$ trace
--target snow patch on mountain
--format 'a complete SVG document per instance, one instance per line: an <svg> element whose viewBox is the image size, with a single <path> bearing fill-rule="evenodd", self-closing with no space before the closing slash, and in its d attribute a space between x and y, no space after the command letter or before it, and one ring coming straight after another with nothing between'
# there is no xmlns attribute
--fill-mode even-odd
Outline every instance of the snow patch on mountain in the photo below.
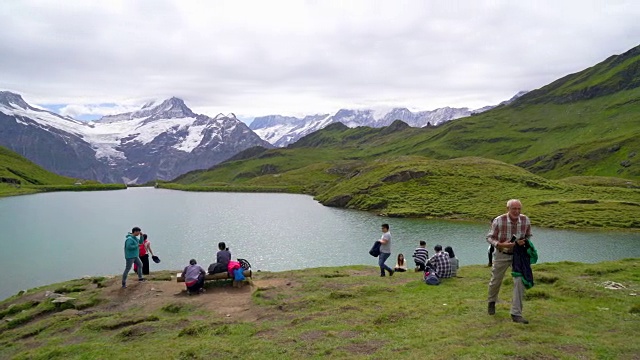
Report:
<svg viewBox="0 0 640 360"><path fill-rule="evenodd" d="M178 144L173 146L175 149L191 153L203 140L203 133L207 126L202 125L200 126L192 126L187 129L187 134L182 142Z"/></svg>
<svg viewBox="0 0 640 360"><path fill-rule="evenodd" d="M45 110L41 110L27 105L26 107L18 103L11 102L5 103L0 102L0 112L1 112L7 115L16 117L17 121L20 117L32 119L37 121L37 123L31 123L23 121L19 122L23 124L44 127L51 127L61 129L67 132L72 133L80 136L87 127L85 123L75 120L65 118Z"/></svg>

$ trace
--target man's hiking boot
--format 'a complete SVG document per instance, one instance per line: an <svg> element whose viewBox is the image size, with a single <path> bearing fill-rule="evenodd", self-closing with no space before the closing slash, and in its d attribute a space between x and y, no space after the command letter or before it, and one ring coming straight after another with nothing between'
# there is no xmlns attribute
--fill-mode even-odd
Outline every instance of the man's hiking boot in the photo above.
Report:
<svg viewBox="0 0 640 360"><path fill-rule="evenodd" d="M518 323L527 324L530 322L521 316L511 315L512 321Z"/></svg>
<svg viewBox="0 0 640 360"><path fill-rule="evenodd" d="M138 281L141 282L145 282L148 281L144 278L139 278Z"/></svg>
<svg viewBox="0 0 640 360"><path fill-rule="evenodd" d="M390 270L389 272L389 276L393 276L393 275L395 271L394 270Z"/></svg>
<svg viewBox="0 0 640 360"><path fill-rule="evenodd" d="M488 314L491 315L495 315L496 310L495 306L495 302L489 302L488 305Z"/></svg>

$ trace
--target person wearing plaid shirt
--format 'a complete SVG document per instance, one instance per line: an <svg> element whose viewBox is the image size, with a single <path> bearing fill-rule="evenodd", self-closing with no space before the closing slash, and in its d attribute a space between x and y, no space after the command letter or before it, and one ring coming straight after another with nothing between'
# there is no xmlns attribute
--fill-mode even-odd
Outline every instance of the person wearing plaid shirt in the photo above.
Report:
<svg viewBox="0 0 640 360"><path fill-rule="evenodd" d="M439 279L451 277L451 266L449 257L448 253L442 251L442 246L437 244L434 248L435 253L428 261L426 266L428 270L430 267Z"/></svg>
<svg viewBox="0 0 640 360"><path fill-rule="evenodd" d="M513 250L516 244L520 246L524 245L526 240L531 239L531 224L529 218L525 215L521 214L522 206L521 202L517 199L512 199L507 202L507 213L496 217L492 222L491 229L486 238L487 242L495 247L494 259L492 267L492 274L488 290L488 315L495 315L495 306L505 272L512 265L513 259ZM511 310L511 317L514 322L526 324L529 322L522 317L524 286L522 282L519 278L514 278L514 286ZM512 241L512 237L516 238Z"/></svg>

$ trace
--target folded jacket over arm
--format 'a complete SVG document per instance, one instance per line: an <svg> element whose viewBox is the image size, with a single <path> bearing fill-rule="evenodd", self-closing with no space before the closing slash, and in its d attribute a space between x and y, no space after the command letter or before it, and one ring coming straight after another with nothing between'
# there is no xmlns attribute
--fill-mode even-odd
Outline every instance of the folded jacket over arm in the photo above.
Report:
<svg viewBox="0 0 640 360"><path fill-rule="evenodd" d="M528 289L534 286L534 282L531 265L536 263L538 259L537 251L530 240L526 240L525 244L521 246L518 245L514 246L512 265L512 277L520 277L526 289Z"/></svg>

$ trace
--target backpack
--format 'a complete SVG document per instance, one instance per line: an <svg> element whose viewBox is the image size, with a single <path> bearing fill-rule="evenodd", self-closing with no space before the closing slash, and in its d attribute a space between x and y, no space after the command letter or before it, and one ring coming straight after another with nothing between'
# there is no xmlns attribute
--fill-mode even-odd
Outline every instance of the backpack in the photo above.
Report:
<svg viewBox="0 0 640 360"><path fill-rule="evenodd" d="M227 267L223 265L225 264L219 263L213 263L209 265L208 269L208 273L211 274L227 272Z"/></svg>
<svg viewBox="0 0 640 360"><path fill-rule="evenodd" d="M427 285L439 285L440 283L440 281L436 275L432 272L425 272L424 275L424 280Z"/></svg>
<svg viewBox="0 0 640 360"><path fill-rule="evenodd" d="M245 280L245 276L243 274L243 268L238 268L233 271L234 279L234 281L243 281Z"/></svg>

